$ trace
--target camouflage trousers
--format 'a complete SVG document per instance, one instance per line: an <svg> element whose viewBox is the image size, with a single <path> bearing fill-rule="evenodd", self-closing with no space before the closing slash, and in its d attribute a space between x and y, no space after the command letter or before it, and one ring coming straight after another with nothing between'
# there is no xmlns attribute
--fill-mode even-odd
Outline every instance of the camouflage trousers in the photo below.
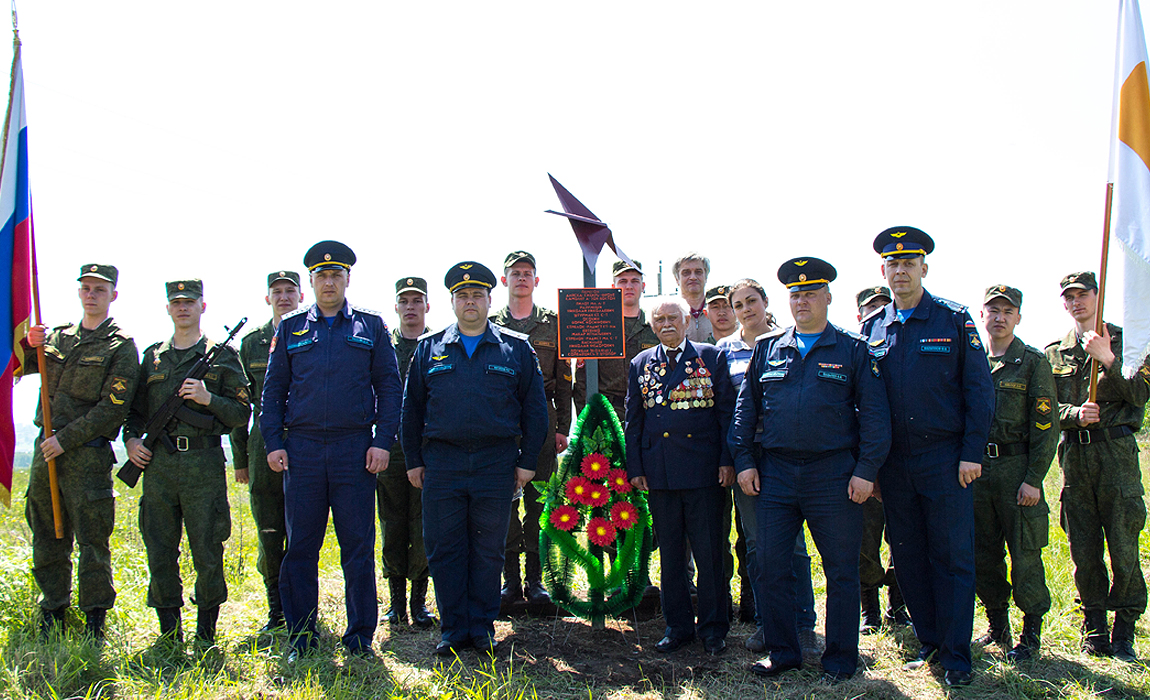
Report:
<svg viewBox="0 0 1150 700"><path fill-rule="evenodd" d="M257 570L261 575L268 591L278 591L280 568L284 557L286 536L283 483L282 473L272 471L268 465L262 451L251 451L249 442L249 454L254 458L264 456L258 461L249 460L249 501L258 534L258 547Z"/></svg>
<svg viewBox="0 0 1150 700"><path fill-rule="evenodd" d="M79 549L77 572L78 606L86 612L95 609L111 609L115 599L109 542L114 523L115 502L110 473L114 458L111 448L80 446L67 451L55 461L61 502L63 538L56 539L47 466L40 452L38 441L34 451L25 506L26 519L32 534L33 548L33 575L42 593L40 607L54 611L71 603L72 560L73 540Z"/></svg>
<svg viewBox="0 0 1150 700"><path fill-rule="evenodd" d="M1049 542L1049 508L1043 495L1035 506L1020 506L1017 502L1018 491L1027 471L1028 460L1025 454L984 461L981 476L973 485L975 532L975 571L976 593L988 611L1008 609L1012 592L1016 604L1024 614L1042 616L1050 609L1051 600L1045 577L1042 550ZM1011 562L1009 579L1005 558L1008 549Z"/></svg>
<svg viewBox="0 0 1150 700"><path fill-rule="evenodd" d="M863 503L863 531L859 570L861 587L865 589L888 585L895 579L893 559L889 568L883 565L881 557L881 549L885 528L885 517L882 504L877 498L872 498Z"/></svg>
<svg viewBox="0 0 1150 700"><path fill-rule="evenodd" d="M1118 618L1130 622L1137 620L1147 607L1147 588L1140 565L1139 536L1145 524L1146 512L1138 460L1138 447L1133 435L1113 440L1082 445L1063 440L1058 446L1059 459L1064 475L1064 485L1061 496L1061 523L1069 539L1071 556L1075 566L1075 580L1082 606L1087 610L1115 610ZM1112 570L1109 576L1103 556L1108 551Z"/></svg>
<svg viewBox="0 0 1150 700"><path fill-rule="evenodd" d="M411 485L406 475L406 461L398 441L391 451L387 469L377 475L376 488L378 511L382 535L382 570L385 578L401 577L414 581L426 580L430 574L424 546L423 535L421 490Z"/></svg>
<svg viewBox="0 0 1150 700"><path fill-rule="evenodd" d="M183 590L178 561L182 531L186 530L196 575L193 601L199 608L211 608L224 602L228 598L223 566L224 543L230 535L231 526L223 453L220 448L199 449L169 454L157 443L157 449L143 476L143 493L140 501L139 524L146 549L150 578L146 605L157 608L183 607Z"/></svg>

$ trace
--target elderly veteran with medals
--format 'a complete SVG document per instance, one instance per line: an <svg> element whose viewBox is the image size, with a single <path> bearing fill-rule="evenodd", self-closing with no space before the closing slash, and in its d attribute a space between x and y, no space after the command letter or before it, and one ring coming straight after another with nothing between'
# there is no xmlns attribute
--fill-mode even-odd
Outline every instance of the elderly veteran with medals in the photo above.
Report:
<svg viewBox="0 0 1150 700"><path fill-rule="evenodd" d="M662 608L666 622L665 637L656 644L656 652L672 652L701 636L706 653L716 655L726 650L725 638L729 628L729 594L722 553L729 548L729 534L722 531L722 510L735 476L726 440L736 395L730 381L726 353L711 345L687 340L686 332L691 308L680 298L664 298L652 311L651 324L661 344L638 354L629 367L625 433L628 477L636 488L649 492L650 508L661 551ZM694 614L688 585L686 544L692 548L698 573L698 619Z"/></svg>
<svg viewBox="0 0 1150 700"><path fill-rule="evenodd" d="M795 578L791 564L795 539L805 519L821 556L827 582L826 648L822 656L823 668L829 681L842 681L856 673L858 658L859 586L858 559L861 541L862 505L871 495L876 476L890 449L889 406L878 363L862 336L827 323L827 310L832 299L828 284L838 276L834 267L819 258L795 258L781 265L777 277L787 287L795 327L774 330L758 338L739 396L730 437L741 491L756 498L758 567L762 597L758 602L768 657L751 667L756 674L771 677L803 664L796 620Z"/></svg>

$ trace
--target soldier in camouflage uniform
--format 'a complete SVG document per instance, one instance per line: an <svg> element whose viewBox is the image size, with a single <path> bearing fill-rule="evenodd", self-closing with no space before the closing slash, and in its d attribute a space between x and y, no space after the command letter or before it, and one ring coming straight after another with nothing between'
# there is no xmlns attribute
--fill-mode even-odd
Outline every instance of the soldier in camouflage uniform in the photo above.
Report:
<svg viewBox="0 0 1150 700"><path fill-rule="evenodd" d="M48 389L54 436L36 441L26 499L26 518L33 537L33 575L41 591L42 632L45 637L62 630L66 610L71 600L73 538L79 547L78 578L78 603L86 618L86 630L95 640L103 639L105 617L115 600L109 540L113 528L115 503L110 470L116 461L109 441L116 439L134 391L139 367L135 343L108 315L109 306L116 297L117 269L110 265L89 264L81 267L79 295L84 313L81 323L56 327L48 334L44 325L31 328L27 344L32 347L44 346ZM64 533L63 539L56 538L46 459L55 459ZM25 375L39 371L36 361L26 355ZM37 408L35 424L42 427L41 407Z"/></svg>
<svg viewBox="0 0 1150 700"><path fill-rule="evenodd" d="M146 603L157 610L162 640L182 642L181 615L183 600L179 561L181 529L186 530L196 572L194 602L198 609L196 639L203 644L214 644L219 607L228 598L223 566L224 543L230 535L230 515L224 457L220 436L247 422L250 415L250 393L237 352L228 347L202 380L185 379L195 362L215 344L200 332L200 318L205 308L200 279L167 282L168 312L175 328L172 338L149 346L142 355L138 384L123 433L130 460L144 471L139 523L147 555L150 579ZM172 394L177 393L185 400L181 411L165 429L176 451L169 453L160 441L154 453L142 444L146 422Z"/></svg>
<svg viewBox="0 0 1150 700"><path fill-rule="evenodd" d="M410 609L412 625L426 630L435 624L435 619L426 608L429 569L423 541L421 491L413 486L407 478L406 463L400 443L396 442L392 449L388 468L377 474L377 502L382 535L383 572L389 581L390 607L384 614L383 621L393 625L403 624L407 618L405 610L407 580L411 581ZM401 322L391 333L392 344L395 350L401 382L405 377L420 337L430 331L425 325L425 316L429 308L426 280L419 277L405 277L396 282L396 311Z"/></svg>
<svg viewBox="0 0 1150 700"><path fill-rule="evenodd" d="M1021 319L1022 292L1006 285L996 285L986 289L982 316L989 341L986 347L996 396L994 417L982 466L982 475L974 484L976 592L986 610L990 630L979 642L1006 645L1011 639L1008 609L1011 593L1024 616L1020 642L1006 654L1009 661L1029 660L1038 653L1043 616L1052 605L1042 560L1042 549L1048 544L1049 510L1043 495L1043 482L1057 447L1058 433L1053 416L1056 397L1051 368L1043 353L1017 339L1013 331ZM1008 579L1004 546L1010 553L1011 567Z"/></svg>
<svg viewBox="0 0 1150 700"><path fill-rule="evenodd" d="M1069 540L1079 598L1084 612L1084 650L1093 655L1111 655L1128 662L1138 661L1133 648L1135 625L1147 606L1147 590L1140 564L1139 535L1147 519L1135 434L1140 427L1150 392L1150 365L1145 362L1129 380L1122 375L1122 328L1105 323L1103 336L1095 333L1098 303L1096 279L1093 272L1077 272L1061 280L1063 303L1077 325L1066 337L1047 346L1046 355L1052 366L1058 397L1058 412L1062 434L1058 455L1064 478L1061 521ZM1100 364L1096 401L1089 401L1090 361ZM1108 642L1107 610L1115 610L1113 634ZM1108 576L1103 551L1110 553L1111 571Z"/></svg>
<svg viewBox="0 0 1150 700"><path fill-rule="evenodd" d="M598 360L598 392L604 395L612 405L621 422L624 418L624 401L627 388L628 369L631 361L643 350L655 347L659 342L640 307L640 303L645 287L640 261L635 261L634 267L621 260L613 264L613 286L622 290L625 341L624 345L625 357L618 359ZM576 366L573 396L577 414L586 406L586 372L583 360L578 360Z"/></svg>
<svg viewBox="0 0 1150 700"><path fill-rule="evenodd" d="M542 511L537 483L549 480L557 464L556 454L566 449L568 442L567 434L571 423L572 381L570 363L559 358L558 337L558 319L555 312L534 305L533 293L538 283L535 258L527 251L515 251L505 258L502 284L508 288L509 304L491 317L492 322L513 331L526 334L537 355L543 377L548 409L548 437L539 456L535 475L522 494L525 515L519 516L519 503L514 503L508 531L504 568L504 585L500 598L504 604L515 602L525 595L529 603L538 605L550 602L550 598L543 584L539 549L539 518ZM525 585L521 585L519 559L520 552L526 553L525 572Z"/></svg>
<svg viewBox="0 0 1150 700"><path fill-rule="evenodd" d="M271 342L282 317L298 308L304 297L298 272L283 270L268 274L268 294L264 300L273 309L273 317L266 323L247 333L241 341L240 360L250 387L253 419L250 433L247 422L232 430L230 437L236 481L249 485L249 501L258 535L258 551L257 568L264 581L269 608L268 622L260 632L269 632L285 623L279 589L279 573L285 550L286 533L282 473L271 470L267 463L265 445L259 427L260 402Z"/></svg>

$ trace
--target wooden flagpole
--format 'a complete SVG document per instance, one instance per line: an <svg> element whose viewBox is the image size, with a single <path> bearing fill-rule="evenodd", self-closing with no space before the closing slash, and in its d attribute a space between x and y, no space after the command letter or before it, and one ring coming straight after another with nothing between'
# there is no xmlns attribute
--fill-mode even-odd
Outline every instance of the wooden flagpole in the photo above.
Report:
<svg viewBox="0 0 1150 700"><path fill-rule="evenodd" d="M1100 336L1105 335L1105 330L1103 314L1108 262L1110 227L1114 183L1107 183L1105 202L1104 225L1101 260L1099 272L1095 332ZM1090 364L1089 391L1089 402L1096 402L1099 370L1099 363L1093 359Z"/></svg>

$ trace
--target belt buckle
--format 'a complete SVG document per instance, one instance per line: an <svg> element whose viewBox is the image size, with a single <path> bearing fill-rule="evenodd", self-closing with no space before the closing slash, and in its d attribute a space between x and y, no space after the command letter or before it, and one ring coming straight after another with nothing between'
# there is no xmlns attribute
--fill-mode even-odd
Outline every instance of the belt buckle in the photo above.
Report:
<svg viewBox="0 0 1150 700"><path fill-rule="evenodd" d="M1086 445L1091 444L1092 441L1090 431L1088 430L1079 430L1077 436L1078 440L1078 444L1082 445Z"/></svg>
<svg viewBox="0 0 1150 700"><path fill-rule="evenodd" d="M985 455L989 458L995 459L1000 457L999 446L995 443L987 443L985 450Z"/></svg>
<svg viewBox="0 0 1150 700"><path fill-rule="evenodd" d="M187 452L189 449L189 441L187 436L176 436L175 442L176 444L176 448L178 452Z"/></svg>

